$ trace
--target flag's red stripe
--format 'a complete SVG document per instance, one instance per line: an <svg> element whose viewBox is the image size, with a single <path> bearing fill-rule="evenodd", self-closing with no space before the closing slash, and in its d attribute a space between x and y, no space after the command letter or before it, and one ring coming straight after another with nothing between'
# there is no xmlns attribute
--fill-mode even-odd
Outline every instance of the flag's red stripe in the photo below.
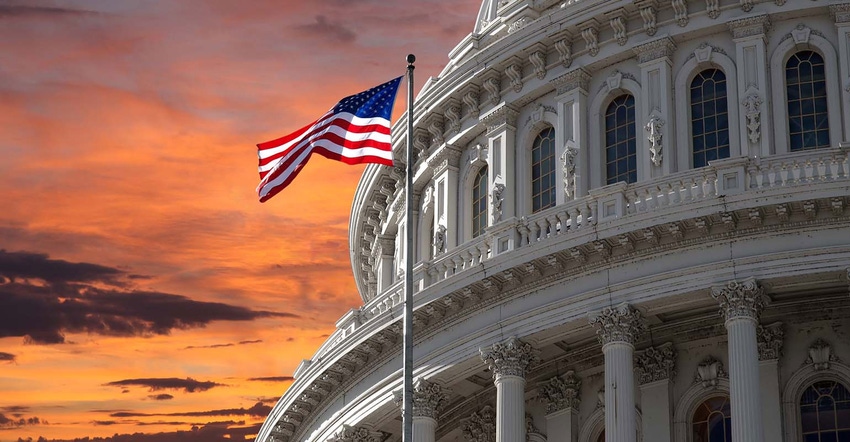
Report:
<svg viewBox="0 0 850 442"><path fill-rule="evenodd" d="M290 134L280 138L265 142L257 144L258 150L261 151L269 148L273 148L284 144L298 137L312 128L324 118L326 117L324 115L323 117L305 126Z"/></svg>
<svg viewBox="0 0 850 442"><path fill-rule="evenodd" d="M335 133L327 133L312 139L307 139L288 149L266 158L260 160L258 165L263 166L276 162L280 158L288 154L293 148L303 144L309 144L314 143L320 140L326 140L347 149L354 149L368 147L389 151L391 150L391 143L369 139L355 141L349 140Z"/></svg>
<svg viewBox="0 0 850 442"><path fill-rule="evenodd" d="M376 163L391 166L394 164L392 160L378 156L366 155L354 157L346 157L336 152L330 151L323 147L318 146L314 149L314 153L317 153L329 159L336 160L351 165L366 163Z"/></svg>
<svg viewBox="0 0 850 442"><path fill-rule="evenodd" d="M308 154L304 159L299 166L294 169L290 175L281 183L271 188L268 193L264 196L260 198L260 202L262 203L268 200L274 196L290 184L293 179L297 176L304 167L312 154Z"/></svg>

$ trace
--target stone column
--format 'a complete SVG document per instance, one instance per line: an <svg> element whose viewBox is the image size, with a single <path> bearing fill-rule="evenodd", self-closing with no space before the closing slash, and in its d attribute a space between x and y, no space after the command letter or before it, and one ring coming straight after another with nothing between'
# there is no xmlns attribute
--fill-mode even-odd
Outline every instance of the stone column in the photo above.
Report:
<svg viewBox="0 0 850 442"><path fill-rule="evenodd" d="M767 326L757 328L757 337L761 399L765 441L781 441L783 436L781 412L781 395L778 366L782 351L784 334L782 323L778 322Z"/></svg>
<svg viewBox="0 0 850 442"><path fill-rule="evenodd" d="M579 430L578 425L578 411L580 403L580 394L581 380L576 376L574 371L570 370L563 375L553 377L539 388L540 400L546 404L547 410L546 420L547 424L547 442L576 442Z"/></svg>
<svg viewBox="0 0 850 442"><path fill-rule="evenodd" d="M675 375L675 361L676 353L671 343L669 342L655 347L651 347L636 354L636 371L640 385L643 437L644 441L663 442L670 442L672 438L672 397L671 382Z"/></svg>
<svg viewBox="0 0 850 442"><path fill-rule="evenodd" d="M526 442L525 403L525 376L527 368L538 360L532 345L521 341L515 337L511 337L505 343L498 343L487 349L480 349L481 358L489 367L493 374L497 391L496 424L496 442Z"/></svg>
<svg viewBox="0 0 850 442"><path fill-rule="evenodd" d="M712 295L721 305L721 314L725 319L728 336L730 393L732 419L732 439L737 441L756 442L764 442L759 372L758 348L756 335L759 315L767 302L767 298L759 284L752 277L740 283L733 281L722 287L717 287L712 290Z"/></svg>
<svg viewBox="0 0 850 442"><path fill-rule="evenodd" d="M577 68L551 81L558 91L556 96L558 117L555 134L556 138L556 155L560 162L563 181L557 192L557 203L561 204L587 194L588 189L587 177L583 174L588 170L588 153L586 149L588 136L587 129L587 90L591 75L581 68Z"/></svg>
<svg viewBox="0 0 850 442"><path fill-rule="evenodd" d="M769 98L766 46L766 34L771 25L768 15L764 14L735 20L728 22L728 26L733 35L736 46L737 86L740 103L729 103L729 106L740 106L739 122L730 121L729 124L738 124L740 129L741 156L760 157L770 155L774 148L772 142L772 127L770 123Z"/></svg>
<svg viewBox="0 0 850 442"><path fill-rule="evenodd" d="M606 442L636 442L636 421L634 371L633 366L634 342L646 327L639 313L626 303L613 307L606 307L600 312L591 313L590 322L597 327L597 333L602 346L605 363L605 426Z"/></svg>
<svg viewBox="0 0 850 442"><path fill-rule="evenodd" d="M638 180L642 179L640 169L646 171L644 175L646 179L669 174L676 171L677 153L673 148L675 136L675 111L673 100L672 56L676 46L671 37L663 37L639 46L634 49L641 71L642 93L641 108L636 113L638 137L643 136L646 141L645 145L648 150L644 155L638 155L638 159L643 158L642 165L638 165Z"/></svg>

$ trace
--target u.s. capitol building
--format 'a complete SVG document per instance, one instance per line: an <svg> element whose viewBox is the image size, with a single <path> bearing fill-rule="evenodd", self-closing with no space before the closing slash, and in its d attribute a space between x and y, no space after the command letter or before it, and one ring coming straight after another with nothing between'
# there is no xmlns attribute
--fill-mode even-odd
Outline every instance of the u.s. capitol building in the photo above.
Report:
<svg viewBox="0 0 850 442"><path fill-rule="evenodd" d="M704 442L850 442L850 88L850 3L822 0L484 0L471 33L456 46L444 71L424 84L414 116L414 252L404 250L404 160L406 119L397 123L393 135L397 169L369 165L358 185L350 219L351 265L364 305L339 319L335 333L293 374L296 379L262 426L258 441L400 441L402 416L393 394L402 389L401 326L405 259L415 262L415 442L595 442L599 441Z"/></svg>

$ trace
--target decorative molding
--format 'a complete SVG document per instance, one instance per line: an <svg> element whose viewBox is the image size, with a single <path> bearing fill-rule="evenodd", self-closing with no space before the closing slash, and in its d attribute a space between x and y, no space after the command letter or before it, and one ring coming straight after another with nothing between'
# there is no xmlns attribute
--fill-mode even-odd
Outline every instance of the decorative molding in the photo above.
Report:
<svg viewBox="0 0 850 442"><path fill-rule="evenodd" d="M461 124L461 106L456 100L452 99L445 105L444 110L444 114L449 123L449 127L451 131L455 133L459 132Z"/></svg>
<svg viewBox="0 0 850 442"><path fill-rule="evenodd" d="M657 0L642 0L635 3L639 9L639 13L643 21L643 29L648 36L654 36L657 31Z"/></svg>
<svg viewBox="0 0 850 442"><path fill-rule="evenodd" d="M547 413L553 413L565 409L570 408L574 410L578 410L581 401L580 396L580 389L582 382L576 375L574 370L570 370L563 375L553 377L538 388L541 402L545 403L547 408Z"/></svg>
<svg viewBox="0 0 850 442"><path fill-rule="evenodd" d="M640 64L644 63L662 58L668 58L672 56L676 48L676 45L672 39L668 37L663 37L638 46L633 49L633 50L637 57Z"/></svg>
<svg viewBox="0 0 850 442"><path fill-rule="evenodd" d="M536 77L541 80L545 78L547 72L546 67L546 47L541 43L537 43L527 50L529 63L533 66Z"/></svg>
<svg viewBox="0 0 850 442"><path fill-rule="evenodd" d="M490 134L499 130L506 126L508 126L515 129L517 120L518 112L512 106L505 104L493 110L481 119L487 128L487 134Z"/></svg>
<svg viewBox="0 0 850 442"><path fill-rule="evenodd" d="M645 330L646 326L639 312L626 303L623 303L615 307L606 307L598 312L594 312L589 315L589 320L592 325L596 326L599 342L604 346L610 343L619 342L631 344L633 345L637 339Z"/></svg>
<svg viewBox="0 0 850 442"><path fill-rule="evenodd" d="M746 12L750 12L753 8L754 4L754 0L740 0L740 4L743 11Z"/></svg>
<svg viewBox="0 0 850 442"><path fill-rule="evenodd" d="M555 42L555 48L559 56L559 60L565 68L569 68L573 61L572 50L572 35L566 35L560 39Z"/></svg>
<svg viewBox="0 0 850 442"><path fill-rule="evenodd" d="M552 80L551 82L556 88L558 95L577 89L588 90L589 82L592 77L587 71L582 68L577 68L562 75Z"/></svg>
<svg viewBox="0 0 850 442"><path fill-rule="evenodd" d="M781 358L784 338L784 332L782 322L777 322L769 325L757 327L757 341L759 356L759 360L776 360Z"/></svg>
<svg viewBox="0 0 850 442"><path fill-rule="evenodd" d="M494 378L502 376L514 376L525 377L526 371L529 367L538 362L539 358L531 345L522 341L515 337L511 337L503 343L497 343L488 348L484 348L480 349L480 355L482 359L488 366L492 373Z"/></svg>
<svg viewBox="0 0 850 442"><path fill-rule="evenodd" d="M720 303L721 308L720 312L722 316L728 321L736 319L744 319L757 320L760 313L769 302L768 298L760 284L753 278L749 278L741 282L733 281L722 287L716 287L712 289L712 297Z"/></svg>
<svg viewBox="0 0 850 442"><path fill-rule="evenodd" d="M479 90L477 85L470 83L461 91L462 95L462 100L467 109L463 116L473 116L477 117L480 113Z"/></svg>
<svg viewBox="0 0 850 442"><path fill-rule="evenodd" d="M734 20L727 23L728 27L732 33L734 39L738 39L756 36L760 36L764 37L771 27L771 23L768 15L766 14Z"/></svg>
<svg viewBox="0 0 850 442"><path fill-rule="evenodd" d="M661 166L663 151L662 140L663 136L661 128L665 125L665 121L656 115L652 115L646 124L645 129L647 133L647 139L649 142L649 149L651 162L656 166Z"/></svg>
<svg viewBox="0 0 850 442"><path fill-rule="evenodd" d="M719 0L705 0L706 8L707 15L712 19L717 19L720 15Z"/></svg>
<svg viewBox="0 0 850 442"><path fill-rule="evenodd" d="M496 428L493 410L491 406L486 406L479 411L473 413L462 423L462 433L465 439L470 442L496 442Z"/></svg>
<svg viewBox="0 0 850 442"><path fill-rule="evenodd" d="M420 378L415 381L412 401L413 405L412 413L413 417L428 417L436 420L441 409L447 403L448 397L444 389L441 385ZM403 407L403 391L397 391L392 393L394 394L394 401L398 406Z"/></svg>
<svg viewBox="0 0 850 442"><path fill-rule="evenodd" d="M724 371L723 363L712 356L708 356L703 362L698 365L695 377L695 383L700 383L705 388L712 388L717 387L721 378L728 379L728 374Z"/></svg>
<svg viewBox="0 0 850 442"><path fill-rule="evenodd" d="M341 429L327 440L327 442L382 442L388 438L391 434L380 431L374 431L364 427L354 427L347 425L343 425Z"/></svg>
<svg viewBox="0 0 850 442"><path fill-rule="evenodd" d="M588 51L591 56L595 56L599 53L598 31L594 23L594 25L589 26L582 29L581 32L582 37L585 41Z"/></svg>
<svg viewBox="0 0 850 442"><path fill-rule="evenodd" d="M560 157L562 164L563 177L565 197L572 200L575 196L575 182L576 160L579 150L568 145L565 147L564 152Z"/></svg>
<svg viewBox="0 0 850 442"><path fill-rule="evenodd" d="M638 376L639 383L644 384L665 379L672 379L676 376L675 364L676 352L671 342L667 342L656 347L650 347L635 354L635 370Z"/></svg>
<svg viewBox="0 0 850 442"><path fill-rule="evenodd" d="M628 37L625 14L623 10L616 10L613 12L608 14L609 20L609 24L614 33L614 37L620 46L624 46L628 41Z"/></svg>
<svg viewBox="0 0 850 442"><path fill-rule="evenodd" d="M756 92L752 92L743 99L741 103L744 108L747 121L748 137L751 143L757 143L760 137L760 119L761 111L760 107L763 102L761 96Z"/></svg>
<svg viewBox="0 0 850 442"><path fill-rule="evenodd" d="M839 362L839 359L832 352L831 347L825 340L818 338L808 349L808 357L803 364L811 364L816 371L826 370L830 368L830 362Z"/></svg>
<svg viewBox="0 0 850 442"><path fill-rule="evenodd" d="M513 91L517 93L521 91L523 87L522 76L522 61L515 57L505 68L504 73L509 78Z"/></svg>
<svg viewBox="0 0 850 442"><path fill-rule="evenodd" d="M812 34L812 29L801 23L800 22L789 34L794 41L795 45L808 45L810 38Z"/></svg>
<svg viewBox="0 0 850 442"><path fill-rule="evenodd" d="M671 0L671 6L674 12L674 17L680 27L684 27L688 25L689 19L687 9L687 4L685 0Z"/></svg>
<svg viewBox="0 0 850 442"><path fill-rule="evenodd" d="M501 99L501 86L498 75L492 76L488 78L483 81L483 87L487 90L488 94L489 100L492 104L497 104Z"/></svg>
<svg viewBox="0 0 850 442"><path fill-rule="evenodd" d="M845 24L850 23L850 3L845 3L841 4L829 5L830 14L834 19L836 24Z"/></svg>
<svg viewBox="0 0 850 442"><path fill-rule="evenodd" d="M526 16L523 16L511 23L508 28L507 32L510 34L515 32L521 29L531 22L530 18Z"/></svg>

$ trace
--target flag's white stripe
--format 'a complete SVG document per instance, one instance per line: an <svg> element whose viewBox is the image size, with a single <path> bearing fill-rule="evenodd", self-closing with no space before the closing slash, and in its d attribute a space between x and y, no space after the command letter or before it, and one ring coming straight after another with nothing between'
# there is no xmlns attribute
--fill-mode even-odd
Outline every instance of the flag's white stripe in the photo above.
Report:
<svg viewBox="0 0 850 442"><path fill-rule="evenodd" d="M378 143L382 143L391 144L391 135L374 132L360 133L353 133L337 126L330 126L324 130L316 133L306 139L301 139L301 141L295 149L301 146L312 143L315 144L329 133L333 133L350 142L359 142L368 140L372 140ZM260 172L271 170L281 159L265 164L259 165L258 168ZM351 148L339 146L341 150L352 151L358 152L359 148ZM360 156L355 154L348 154L349 157ZM328 141L330 144L337 145L335 142Z"/></svg>
<svg viewBox="0 0 850 442"><path fill-rule="evenodd" d="M303 134L301 136L279 146L259 150L258 154L260 159L264 159L284 151L306 137L323 129L337 119L342 119L348 121L352 125L357 126L380 125L390 127L390 120L381 117L371 118L362 118L350 113L345 112L332 115L330 119L327 115L321 119ZM374 134L386 137L390 135L367 132L365 133L357 133L347 134L346 139L353 140L359 140L355 138L351 136L361 136L365 139Z"/></svg>
<svg viewBox="0 0 850 442"><path fill-rule="evenodd" d="M272 191L276 187L284 183L299 165L303 163L312 150L311 148L306 148L301 150L295 160L282 173L271 180L267 181L264 179L259 185L257 190L260 198L264 197ZM271 176L270 173L267 177Z"/></svg>
<svg viewBox="0 0 850 442"><path fill-rule="evenodd" d="M347 148L339 145L328 140L319 140L311 146L316 147L322 147L331 152L347 158L353 158L369 156L378 157L392 160L393 156L391 151L371 147L357 148Z"/></svg>

